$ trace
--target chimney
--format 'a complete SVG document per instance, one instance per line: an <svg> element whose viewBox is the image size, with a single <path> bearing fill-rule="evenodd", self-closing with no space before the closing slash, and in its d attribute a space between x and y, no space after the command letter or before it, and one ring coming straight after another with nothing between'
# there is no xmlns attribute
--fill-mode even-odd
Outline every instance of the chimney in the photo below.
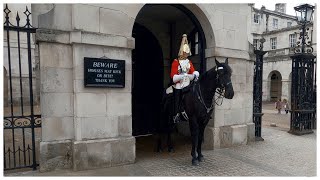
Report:
<svg viewBox="0 0 320 180"><path fill-rule="evenodd" d="M275 6L275 11L278 12L282 13L286 13L286 3L276 3Z"/></svg>

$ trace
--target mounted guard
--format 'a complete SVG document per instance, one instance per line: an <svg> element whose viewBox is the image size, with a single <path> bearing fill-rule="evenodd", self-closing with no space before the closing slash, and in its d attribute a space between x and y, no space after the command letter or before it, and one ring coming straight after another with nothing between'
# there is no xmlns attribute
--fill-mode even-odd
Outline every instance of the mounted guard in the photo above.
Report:
<svg viewBox="0 0 320 180"><path fill-rule="evenodd" d="M182 93L182 89L188 86L192 80L197 80L199 76L199 72L195 70L191 60L188 59L188 56L191 56L191 53L190 48L188 44L187 36L188 35L184 34L183 35L180 48L178 55L178 59L174 59L171 66L171 72L170 77L172 78L174 85L171 87L173 87L174 101L174 111L173 122L175 123L180 122L181 118L180 114L184 116L184 119L188 119L187 115L181 106Z"/></svg>

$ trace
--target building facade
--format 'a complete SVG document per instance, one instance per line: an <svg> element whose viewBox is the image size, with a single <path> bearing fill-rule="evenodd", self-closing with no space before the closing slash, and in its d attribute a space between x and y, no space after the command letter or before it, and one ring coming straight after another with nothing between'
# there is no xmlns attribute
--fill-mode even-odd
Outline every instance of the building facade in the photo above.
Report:
<svg viewBox="0 0 320 180"><path fill-rule="evenodd" d="M279 3L275 5L275 10L268 10L263 6L259 9L255 8L251 5L251 21L252 33L251 40L253 48L258 48L260 45L259 39L265 38L265 42L263 45L263 50L268 52L264 55L263 73L263 101L276 101L279 99L286 99L290 101L291 97L291 75L292 61L290 56L294 54L294 48L298 40L299 42L300 25L297 24L296 17L286 14L286 3ZM314 20L309 26L308 36L314 50L313 54L317 55L316 42L316 29L312 28L316 26L316 14L314 16ZM317 9L315 7L315 14ZM253 55L252 58L256 58Z"/></svg>
<svg viewBox="0 0 320 180"><path fill-rule="evenodd" d="M250 57L251 49L250 43L262 37L266 39L265 50L269 50L264 67L268 69L263 71L268 75L273 71L283 71L273 67L283 68L287 71L291 68L288 56L291 51L285 44L286 39L276 39L272 44L276 44L275 50L270 50L270 39L281 34L285 37L296 30L295 22L293 17L254 8L247 4L162 4L158 5L152 4L27 4L32 13L32 25L38 28L32 39L34 44L34 65L35 90L39 94L42 124L39 157L40 171L47 171L62 169L82 170L134 163L136 155L135 136L152 134L155 126L154 119L158 118L162 93L170 81L169 73L172 60L177 57L182 34L187 34L191 47L192 56L190 58L200 74L214 67L216 58L221 61L228 57L233 72L231 77L235 94L232 100L224 99L222 106L216 106L205 131L204 146L207 149L221 148L246 144L254 139L254 124L252 120L252 102L254 59ZM85 86L84 58L92 58L121 60L125 62L125 79L123 88L101 88ZM181 123L178 128L180 133L189 135L188 123ZM286 86L284 82L291 72L281 73L282 87ZM264 100L270 100L271 94L264 93ZM268 89L268 80L264 80L264 88ZM15 8L16 4L8 4L9 8ZM287 59L277 60L285 54ZM279 79L279 73L276 78L271 74L270 78ZM287 28L288 22L293 23ZM277 25L279 29L273 29ZM8 68L4 62L4 68Z"/></svg>

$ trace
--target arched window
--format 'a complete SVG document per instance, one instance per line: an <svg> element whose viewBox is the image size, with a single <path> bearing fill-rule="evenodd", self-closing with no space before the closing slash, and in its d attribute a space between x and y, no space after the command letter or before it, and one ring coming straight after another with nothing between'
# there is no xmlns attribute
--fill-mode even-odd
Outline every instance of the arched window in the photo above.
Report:
<svg viewBox="0 0 320 180"><path fill-rule="evenodd" d="M274 73L271 77L271 80L278 80L280 78L275 74Z"/></svg>
<svg viewBox="0 0 320 180"><path fill-rule="evenodd" d="M198 55L199 53L199 34L197 30L195 29L194 28L188 36L189 42L189 47L190 45L192 55Z"/></svg>

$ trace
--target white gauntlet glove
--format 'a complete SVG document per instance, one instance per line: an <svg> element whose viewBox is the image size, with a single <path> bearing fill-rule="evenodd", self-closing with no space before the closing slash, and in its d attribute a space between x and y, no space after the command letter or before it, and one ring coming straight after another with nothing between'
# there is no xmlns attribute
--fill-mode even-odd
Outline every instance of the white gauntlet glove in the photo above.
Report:
<svg viewBox="0 0 320 180"><path fill-rule="evenodd" d="M195 75L193 74L188 74L188 78L190 79L191 82L195 77Z"/></svg>
<svg viewBox="0 0 320 180"><path fill-rule="evenodd" d="M173 78L173 82L175 83L183 79L184 77L184 75L174 75Z"/></svg>
<svg viewBox="0 0 320 180"><path fill-rule="evenodd" d="M197 81L199 77L199 72L198 71L194 71L193 74L195 77L195 81Z"/></svg>

